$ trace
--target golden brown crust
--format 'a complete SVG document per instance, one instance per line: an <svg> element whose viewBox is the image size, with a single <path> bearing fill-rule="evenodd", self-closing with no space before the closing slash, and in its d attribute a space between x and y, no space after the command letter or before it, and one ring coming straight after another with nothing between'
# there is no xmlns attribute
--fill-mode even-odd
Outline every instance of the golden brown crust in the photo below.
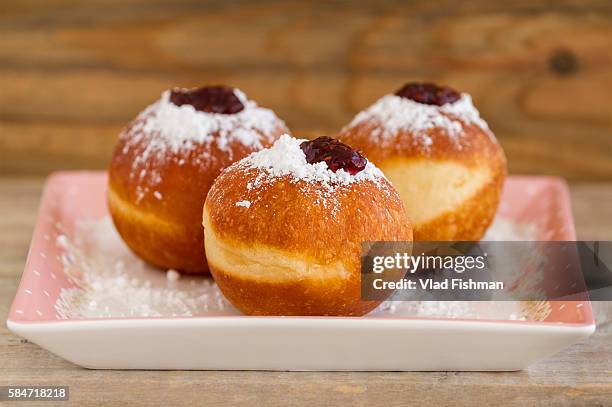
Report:
<svg viewBox="0 0 612 407"><path fill-rule="evenodd" d="M195 145L186 153L174 153L169 149L161 158L154 155L148 157L139 170L159 175L152 185L150 176L141 177L133 164L141 158L147 146L148 138L144 136L139 143L134 143L134 121L124 132L115 148L109 170L109 208L114 222L120 235L134 252L148 262L158 267L172 268L186 272L201 273L207 271L201 223L202 208L208 191L222 169L258 149L244 145L233 138L222 151L215 143ZM280 119L276 131L269 137L262 137L261 142L266 148L277 138L288 130Z"/></svg>
<svg viewBox="0 0 612 407"><path fill-rule="evenodd" d="M384 131L384 125L374 120L360 122L355 125L345 127L338 136L340 140L362 151L376 165L386 160L397 158L425 158L435 160L454 160L470 166L475 165L490 165L495 168L505 171L506 161L503 151L492 135L475 124L467 124L456 119L462 126L462 134L458 137L450 136L445 129L436 127L429 129L418 135L406 130L398 130L387 143L381 143L371 134ZM431 144L419 142L424 136L431 139Z"/></svg>
<svg viewBox="0 0 612 407"><path fill-rule="evenodd" d="M258 281L257 283L217 267L213 263L211 269L216 282L226 298L243 313L249 315L318 316L359 316L367 314L379 305L379 301L364 301L360 300L361 293L360 280L354 278L347 280L342 279L328 280L322 285L313 285L311 281L297 280L289 282Z"/></svg>
<svg viewBox="0 0 612 407"><path fill-rule="evenodd" d="M457 119L462 124L462 134L457 137L450 136L444 128L432 128L418 135L406 130L399 130L391 138L388 144L381 143L371 134L386 131L384 125L373 120L360 122L355 125L345 127L338 136L342 141L359 149L384 171L386 164L398 159L415 160L427 160L432 163L450 161L475 169L486 168L490 178L472 196L456 207L439 214L436 218L421 224L413 222L415 240L479 240L483 237L497 210L503 185L507 172L506 160L503 150L490 132L474 124L467 124ZM418 193L413 196L403 198L404 200L419 199ZM423 136L428 137L432 143L421 143ZM408 171L404 180L399 182L411 182Z"/></svg>
<svg viewBox="0 0 612 407"><path fill-rule="evenodd" d="M108 192L108 202L113 221L118 232L130 249L148 263L161 268L173 268L179 270L191 272L207 272L203 245L203 235L199 229L186 226L179 223L158 217L154 212L146 212L118 195L111 186Z"/></svg>
<svg viewBox="0 0 612 407"><path fill-rule="evenodd" d="M276 178L262 187L249 189L248 184L254 185L262 170L234 165L222 173L209 191L206 203L215 233L223 240L235 240L253 245L262 244L291 253L310 256L318 262L325 264L339 260L359 263L360 244L364 241L383 240L411 240L411 226L406 220L404 207L398 194L386 179L380 179L380 186L369 180L340 186L330 197L322 198L316 191L324 188L319 185L300 180L296 181L287 176ZM251 206L247 208L235 204L242 201L251 201Z"/></svg>
<svg viewBox="0 0 612 407"><path fill-rule="evenodd" d="M209 258L210 268L216 282L230 301L245 313L259 315L363 315L375 307L378 302L360 300L360 266L362 242L383 240L396 241L412 241L412 230L399 195L386 179L381 178L378 183L368 180L341 186L323 200L318 192L325 188L319 184L293 179L288 176L273 178L254 188L264 171L243 166L237 163L225 170L218 178L209 192L204 209L204 221L216 238L239 249L253 247L279 251L289 258L298 258L313 265L331 270L338 262L344 266L336 275L326 275L323 283L296 275L295 279L268 280L256 279L219 267L215 258ZM250 201L250 207L236 206L241 201Z"/></svg>

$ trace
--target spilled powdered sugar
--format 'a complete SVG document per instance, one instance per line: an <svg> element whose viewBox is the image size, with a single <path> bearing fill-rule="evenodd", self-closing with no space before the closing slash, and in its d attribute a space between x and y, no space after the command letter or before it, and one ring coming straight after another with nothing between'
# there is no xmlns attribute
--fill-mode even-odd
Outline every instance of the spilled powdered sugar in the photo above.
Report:
<svg viewBox="0 0 612 407"><path fill-rule="evenodd" d="M376 128L371 132L371 136L384 146L392 145L396 142L395 137L399 131L408 131L414 135L413 142L426 149L432 145L433 141L427 132L434 128L443 128L457 149L462 149L461 138L463 124L475 124L484 130L493 138L488 126L474 106L470 95L462 93L460 99L453 103L448 103L441 106L422 104L406 98L390 94L383 97L366 109L356 115L350 124L345 127L343 131L362 123L374 122L383 125Z"/></svg>
<svg viewBox="0 0 612 407"><path fill-rule="evenodd" d="M448 318L518 320L542 321L551 313L551 304L547 301L438 301L434 300L412 301L395 301L391 299L381 304L377 309L372 312L371 316L418 317L441 317ZM536 224L524 222L518 222L509 218L497 215L483 239L489 241L534 241L538 239L539 230ZM531 273L527 278L522 280L523 285L531 287L539 287L541 273ZM506 277L516 278L515 270L508 270ZM503 275L498 267L497 272ZM534 281L526 281L530 278Z"/></svg>
<svg viewBox="0 0 612 407"><path fill-rule="evenodd" d="M381 187L385 193L389 193L385 184L381 183L381 179L386 179L383 173L375 165L368 161L365 168L353 176L342 168L335 172L329 169L325 162L319 162L311 164L306 161L306 157L300 146L304 139L297 139L285 134L280 137L270 148L253 153L236 164L243 168L253 168L261 170L256 179L246 185L249 191L265 188L280 177L288 178L306 191L314 192L317 203L322 204L333 213L338 210L337 201L335 194L347 186L358 182L370 181ZM258 200L250 201L249 206L255 204Z"/></svg>
<svg viewBox="0 0 612 407"><path fill-rule="evenodd" d="M189 104L178 106L170 101L170 91L163 92L160 99L140 113L131 126L122 133L121 138L126 140L123 150L124 154L137 147L141 149L132 165L131 177L139 179L141 186L138 192L139 201L147 193L154 191L153 187L161 182L161 175L150 162L160 163L172 156L189 157L189 153L195 148L203 145L209 148L214 145L231 159L232 155L231 142L236 141L253 149L263 149L263 141L270 144L273 135L279 125L285 125L271 110L260 107L252 100L248 100L245 94L236 88L234 93L244 106L243 110L235 114L222 114L199 111ZM196 165L204 165L215 157L204 151L196 157L190 157ZM176 164L184 166L185 160L181 159ZM162 199L161 195L155 198Z"/></svg>
<svg viewBox="0 0 612 407"><path fill-rule="evenodd" d="M63 272L75 283L75 287L62 289L55 303L55 309L60 319L136 317L223 316L241 315L225 298L211 277L196 277L180 274L174 270L162 271L147 265L129 250L116 231L109 216L99 220L79 222L76 227L74 234L69 237L61 231L55 240L62 251ZM544 304L531 305L508 301L498 302L428 301L386 301L368 316L373 318L410 317L432 317L521 320L542 319L549 311ZM530 229L526 224L508 225L514 221L502 219L502 226L496 234L499 240L521 240L526 237L524 230Z"/></svg>
<svg viewBox="0 0 612 407"><path fill-rule="evenodd" d="M551 311L550 304L546 301L529 302L507 301L386 301L370 314L373 317L404 317L408 318L417 317L459 318L463 319L492 320L544 321Z"/></svg>
<svg viewBox="0 0 612 407"><path fill-rule="evenodd" d="M533 241L538 239L538 228L536 224L524 222L519 222L497 215L482 240L491 241Z"/></svg>
<svg viewBox="0 0 612 407"><path fill-rule="evenodd" d="M84 222L79 224L73 237L69 238L65 235L59 235L56 240L63 253L61 258L65 274L75 283L75 287L62 290L55 304L55 310L61 319L83 318L188 316L238 313L225 299L211 278L182 276L175 270L169 270L165 273L146 264L131 253L117 233L110 218L108 217L98 221Z"/></svg>

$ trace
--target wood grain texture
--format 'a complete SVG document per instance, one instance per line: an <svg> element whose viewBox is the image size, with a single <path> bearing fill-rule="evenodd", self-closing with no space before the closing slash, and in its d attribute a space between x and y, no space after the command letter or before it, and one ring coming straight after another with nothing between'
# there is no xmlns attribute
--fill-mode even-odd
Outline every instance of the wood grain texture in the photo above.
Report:
<svg viewBox="0 0 612 407"><path fill-rule="evenodd" d="M248 2L109 0L76 1L4 0L0 9L0 174L43 174L59 168L106 168L114 140L121 127L164 89L175 85L192 86L208 83L225 83L239 86L263 105L275 109L298 134L336 133L359 110L409 80L436 80L472 93L480 111L500 138L508 154L511 172L555 174L574 180L612 180L612 40L612 3L598 0L572 1L455 2L450 0L398 2L361 1L353 2Z"/></svg>
<svg viewBox="0 0 612 407"><path fill-rule="evenodd" d="M3 323L0 327L0 385L70 385L71 404L82 406L97 405L147 405L154 404L223 406L227 405L304 406L341 405L365 406L376 405L394 406L415 405L472 405L608 406L612 397L612 325L610 321L610 304L595 304L601 323L594 336L520 372L496 373L436 372L247 372L193 371L98 371L82 369L40 348L9 333ZM0 178L0 302L0 320L5 320L23 268L42 187L43 178ZM571 184L572 199L578 236L583 239L603 238L610 239L612 234L612 206L604 204L612 198L612 183Z"/></svg>

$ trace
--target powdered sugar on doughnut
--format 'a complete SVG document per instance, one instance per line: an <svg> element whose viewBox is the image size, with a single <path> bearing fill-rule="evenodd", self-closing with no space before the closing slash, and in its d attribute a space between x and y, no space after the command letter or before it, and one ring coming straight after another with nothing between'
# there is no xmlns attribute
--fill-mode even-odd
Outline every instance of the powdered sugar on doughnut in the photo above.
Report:
<svg viewBox="0 0 612 407"><path fill-rule="evenodd" d="M139 178L143 186L139 194L140 199L154 186L161 182L160 176L149 163L153 159L160 163L166 160L170 152L174 156L180 155L185 156L196 147L204 145L210 147L214 145L231 159L233 153L230 145L236 140L245 146L255 149L263 148L263 142L271 143L274 132L282 122L271 110L259 107L254 101L248 100L245 94L236 88L234 92L244 106L243 110L235 114L222 114L199 111L189 104L178 106L170 101L170 91L163 92L159 100L144 110L127 130L120 136L126 140L123 152L126 153L137 146L142 149L133 163L131 176ZM196 157L197 166L215 158L210 153L204 153ZM178 165L184 165L184 157Z"/></svg>
<svg viewBox="0 0 612 407"><path fill-rule="evenodd" d="M265 188L276 180L282 178L288 178L303 188L305 193L311 193L315 195L318 202L333 212L337 210L337 200L335 194L339 192L342 188L355 183L370 181L381 187L388 194L386 183L381 183L381 179L386 179L383 173L375 165L368 161L365 168L353 176L343 169L334 172L330 170L325 162L311 164L306 161L306 157L300 146L304 139L297 139L285 134L280 137L270 148L253 153L236 164L246 169L251 168L261 170L255 180L247 184L247 189L251 191ZM257 199L251 201L249 206L256 205Z"/></svg>
<svg viewBox="0 0 612 407"><path fill-rule="evenodd" d="M373 122L383 124L372 131L371 136L383 145L390 145L396 142L395 137L400 130L413 133L413 141L426 150L434 143L427 132L434 128L443 128L457 148L461 149L462 124L475 124L492 136L487 124L480 116L479 112L474 106L470 95L462 93L460 99L453 103L448 103L441 106L423 104L395 95L386 95L371 106L358 114L344 130L362 123Z"/></svg>
<svg viewBox="0 0 612 407"><path fill-rule="evenodd" d="M297 139L285 134L278 139L271 148L253 153L240 162L248 166L265 170L268 176L275 177L290 176L296 181L300 180L312 183L319 183L329 189L339 185L346 185L367 180L377 183L385 175L371 162L367 163L365 169L354 175L349 174L343 168L334 172L330 170L325 162L311 164L306 161L306 157L300 146L304 139Z"/></svg>

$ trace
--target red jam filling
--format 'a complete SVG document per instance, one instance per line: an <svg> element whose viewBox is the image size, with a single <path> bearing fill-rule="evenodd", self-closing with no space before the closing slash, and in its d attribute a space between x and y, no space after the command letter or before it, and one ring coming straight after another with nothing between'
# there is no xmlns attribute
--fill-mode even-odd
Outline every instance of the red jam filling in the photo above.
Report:
<svg viewBox="0 0 612 407"><path fill-rule="evenodd" d="M238 97L234 94L234 88L223 86L208 86L204 87L191 89L183 89L177 88L172 90L170 96L170 101L177 106L189 105L193 106L196 110L204 112L222 114L234 114L243 110L244 106Z"/></svg>
<svg viewBox="0 0 612 407"><path fill-rule="evenodd" d="M334 172L340 169L343 169L350 174L354 175L365 169L368 160L360 154L360 152L341 142L333 138L326 136L322 136L310 141L304 141L299 145L306 157L306 161L311 164L321 162L325 162L330 170Z"/></svg>
<svg viewBox="0 0 612 407"><path fill-rule="evenodd" d="M460 94L452 88L444 86L439 86L432 83L408 83L396 92L395 95L412 100L416 102L424 104L441 106L448 103L453 103L460 99Z"/></svg>

